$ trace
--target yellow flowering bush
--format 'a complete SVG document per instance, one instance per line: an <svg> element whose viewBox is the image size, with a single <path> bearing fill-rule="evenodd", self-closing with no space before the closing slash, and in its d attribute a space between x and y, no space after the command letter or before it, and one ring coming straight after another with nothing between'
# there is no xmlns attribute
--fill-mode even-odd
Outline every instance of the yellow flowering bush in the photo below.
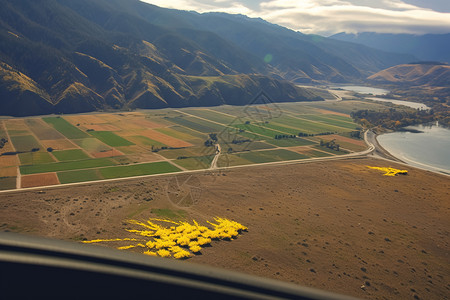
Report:
<svg viewBox="0 0 450 300"><path fill-rule="evenodd" d="M368 168L373 169L379 170L385 172L384 176L395 176L399 174L403 175L407 175L408 171L406 170L401 170L389 167L377 167L367 166Z"/></svg>
<svg viewBox="0 0 450 300"><path fill-rule="evenodd" d="M248 228L237 222L223 218L215 218L215 223L207 221L212 227L212 229L208 227L200 225L194 219L192 224L185 222L177 222L170 220L152 218L145 222L141 222L136 220L129 220L128 224L137 225L142 229L127 229L127 231L138 235L144 238L150 238L150 240L143 240L127 238L121 239L100 239L88 241L83 241L83 243L115 242L122 241L135 241L139 243L130 245L118 247L117 249L124 250L140 247L145 249L144 254L153 256L168 257L173 257L177 259L189 258L194 254L199 254L203 246L208 245L214 240L218 240L227 239L232 240L238 236L242 231L247 231ZM154 222L160 222L172 224L174 226L166 227Z"/></svg>

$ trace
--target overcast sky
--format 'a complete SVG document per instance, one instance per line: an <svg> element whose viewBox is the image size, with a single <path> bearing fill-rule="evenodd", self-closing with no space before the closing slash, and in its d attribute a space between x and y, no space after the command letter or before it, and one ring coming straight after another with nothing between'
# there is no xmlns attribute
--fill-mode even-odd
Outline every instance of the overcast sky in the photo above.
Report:
<svg viewBox="0 0 450 300"><path fill-rule="evenodd" d="M294 30L309 34L318 34L326 36L341 32L354 33L367 31L389 33L412 33L416 34L435 33L450 33L450 0L229 0L141 0L163 7L185 10L193 10L199 12L209 12L214 11L243 14L252 17L260 17L270 22L282 25Z"/></svg>

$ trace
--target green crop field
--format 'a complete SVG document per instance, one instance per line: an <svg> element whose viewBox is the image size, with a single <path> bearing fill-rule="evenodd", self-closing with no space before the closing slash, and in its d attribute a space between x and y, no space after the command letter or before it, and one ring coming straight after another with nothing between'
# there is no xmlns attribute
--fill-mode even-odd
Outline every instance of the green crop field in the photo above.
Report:
<svg viewBox="0 0 450 300"><path fill-rule="evenodd" d="M267 128L272 129L278 132L277 134L281 134L298 135L298 133L301 131L297 128L295 128L284 126L280 126L282 125L271 123L273 122L268 121L267 123L260 123L257 125ZM273 119L273 120L275 123L277 119Z"/></svg>
<svg viewBox="0 0 450 300"><path fill-rule="evenodd" d="M51 153L60 161L70 161L77 160L88 159L89 157L83 150L79 149L72 149L68 150L54 151Z"/></svg>
<svg viewBox="0 0 450 300"><path fill-rule="evenodd" d="M22 165L43 164L55 162L54 158L47 152L43 152L39 151L41 152L36 152L20 153L19 156L20 161L21 165Z"/></svg>
<svg viewBox="0 0 450 300"><path fill-rule="evenodd" d="M240 165L245 165L252 164L252 162L241 157L235 154L229 154L225 153L225 154L219 156L218 162L217 163L218 167L226 167Z"/></svg>
<svg viewBox="0 0 450 300"><path fill-rule="evenodd" d="M58 172L57 175L59 180L61 184L80 182L91 181L103 179L100 174L98 169L88 169L84 170L80 170L70 171Z"/></svg>
<svg viewBox="0 0 450 300"><path fill-rule="evenodd" d="M127 146L133 145L135 144L119 136L112 132L108 131L91 131L90 134L104 143L112 147Z"/></svg>
<svg viewBox="0 0 450 300"><path fill-rule="evenodd" d="M20 166L20 170L22 174L31 174L51 172L56 172L60 171L73 170L93 168L109 166L116 165L111 159L103 158L98 158L96 159L92 159L75 161L71 161L54 163L37 165L25 166Z"/></svg>
<svg viewBox="0 0 450 300"><path fill-rule="evenodd" d="M315 134L326 132L336 132L349 131L337 126L329 125L322 123L315 122L304 119L296 118L288 116L283 116L270 123L272 123L276 125L287 126L299 129L299 133L300 132Z"/></svg>
<svg viewBox="0 0 450 300"><path fill-rule="evenodd" d="M25 135L21 136L10 136L11 141L17 151L22 152L27 152L37 148L41 149L43 147L42 146L33 136L29 135Z"/></svg>
<svg viewBox="0 0 450 300"><path fill-rule="evenodd" d="M338 126L347 129L355 130L358 126L358 125L354 123L349 119L351 121L336 120L338 119L328 118L327 116L321 115L303 115L302 118L327 124L333 126Z"/></svg>
<svg viewBox="0 0 450 300"><path fill-rule="evenodd" d="M224 152L228 152L228 148L232 148L231 151L234 152L246 151L257 150L269 149L276 148L274 145L264 142L258 141L250 141L248 142L247 142L236 144L229 143L225 144L221 144L223 153Z"/></svg>
<svg viewBox="0 0 450 300"><path fill-rule="evenodd" d="M276 131L265 126L260 125L248 124L238 124L234 125L234 127L244 131L245 132L241 132L238 134L246 135L250 134L255 135L266 136L264 137L274 138L276 134L277 135L284 134L283 132L277 131Z"/></svg>
<svg viewBox="0 0 450 300"><path fill-rule="evenodd" d="M266 142L274 145L280 147L286 147L303 146L312 145L316 144L316 142L309 140L296 137L298 138L292 138L274 139L266 140Z"/></svg>
<svg viewBox="0 0 450 300"><path fill-rule="evenodd" d="M369 101L351 100L345 100L347 101L331 102L316 102L308 104L310 106L316 108L328 110L341 113L347 114L349 115L353 111L364 109L378 110L387 108L386 104L378 103Z"/></svg>
<svg viewBox="0 0 450 300"><path fill-rule="evenodd" d="M214 157L214 155L209 155L207 156L201 156L175 160L174 163L186 169L190 170L203 169L207 169L209 168Z"/></svg>
<svg viewBox="0 0 450 300"><path fill-rule="evenodd" d="M15 189L16 187L16 177L0 177L0 190L4 190Z"/></svg>
<svg viewBox="0 0 450 300"><path fill-rule="evenodd" d="M326 118L336 120L342 121L354 124L353 119L350 117L348 117L340 115L334 114L322 114L319 116Z"/></svg>
<svg viewBox="0 0 450 300"><path fill-rule="evenodd" d="M161 162L147 163L133 165L121 166L103 168L99 169L102 176L106 179L118 178L136 176L147 175L176 172L181 170L173 165L165 161Z"/></svg>
<svg viewBox="0 0 450 300"><path fill-rule="evenodd" d="M89 137L89 135L71 124L61 117L47 117L42 119L44 120L44 121L51 125L58 131L65 136L70 139L78 139L85 138Z"/></svg>

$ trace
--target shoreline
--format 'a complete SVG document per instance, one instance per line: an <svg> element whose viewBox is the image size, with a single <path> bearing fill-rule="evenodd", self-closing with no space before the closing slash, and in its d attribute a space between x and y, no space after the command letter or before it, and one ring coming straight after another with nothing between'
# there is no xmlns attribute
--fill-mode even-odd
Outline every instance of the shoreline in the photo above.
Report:
<svg viewBox="0 0 450 300"><path fill-rule="evenodd" d="M374 152L378 152L386 156L381 158L394 161L394 162L402 164L406 166L408 166L431 172L438 174L449 176L450 176L450 171L448 171L444 169L442 169L429 165L415 161L410 160L403 158L402 159L396 156L387 150L382 146L381 145L378 140L378 136L380 136L383 134L374 134L375 148ZM382 133L385 134L387 133Z"/></svg>

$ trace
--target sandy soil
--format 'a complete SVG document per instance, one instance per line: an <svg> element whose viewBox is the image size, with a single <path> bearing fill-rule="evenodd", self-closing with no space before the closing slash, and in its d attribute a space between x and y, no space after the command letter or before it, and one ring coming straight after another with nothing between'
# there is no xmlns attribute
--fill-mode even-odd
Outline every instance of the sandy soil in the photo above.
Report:
<svg viewBox="0 0 450 300"><path fill-rule="evenodd" d="M236 240L215 242L200 255L185 261L230 269L368 299L446 299L450 293L449 231L450 225L450 181L448 176L410 168L407 176L387 177L377 170L369 170L366 166L397 166L386 161L368 158L281 166L262 166L178 176L171 175L120 181L103 184L89 184L67 188L58 187L41 191L16 192L0 194L0 230L78 241L83 239L135 237L123 229L130 227L124 222L129 218L144 220L155 216L151 209L160 208L184 211L188 220L195 219L202 223L217 216L230 218L249 227L249 231L242 234ZM189 208L175 205L180 193L190 193ZM175 187L182 182L189 182L189 186Z"/></svg>

